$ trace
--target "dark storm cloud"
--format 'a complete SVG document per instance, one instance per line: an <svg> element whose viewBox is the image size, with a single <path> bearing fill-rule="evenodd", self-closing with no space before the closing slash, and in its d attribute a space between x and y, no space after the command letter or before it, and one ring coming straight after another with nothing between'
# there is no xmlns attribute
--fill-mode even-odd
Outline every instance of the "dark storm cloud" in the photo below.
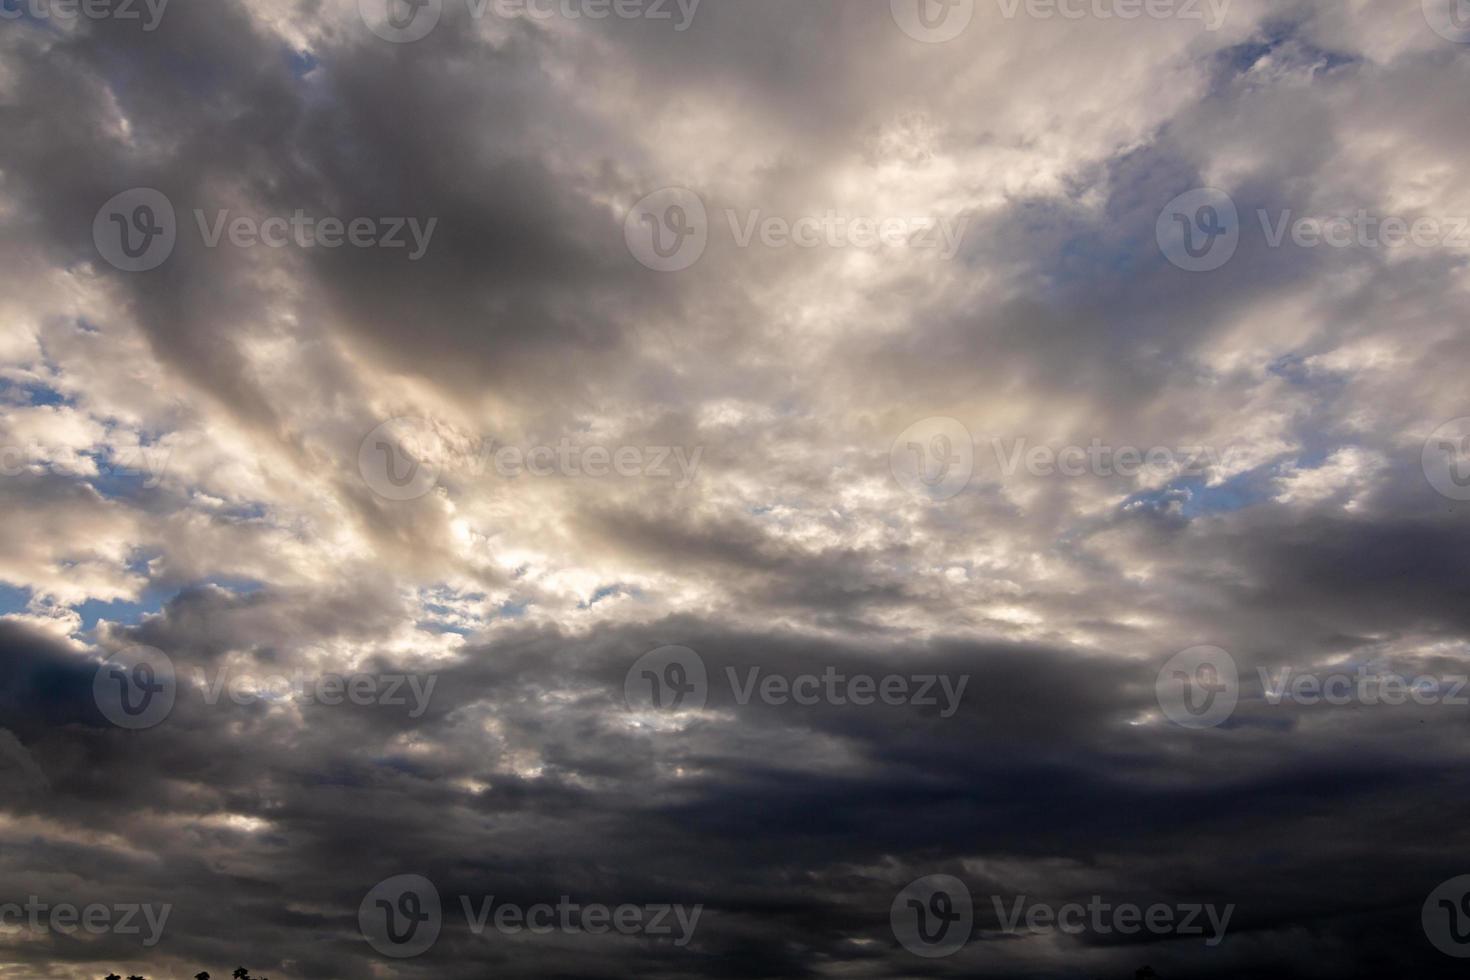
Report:
<svg viewBox="0 0 1470 980"><path fill-rule="evenodd" d="M58 700L82 714L91 679L80 658L19 629L6 630L7 689L33 694L6 714L52 787L45 811L75 835L75 844L32 850L27 861L79 868L87 896L157 895L174 903L163 962L252 962L301 976L369 977L372 955L355 933L356 903L377 880L408 871L427 875L445 896L491 896L528 905L570 893L585 901L702 903L706 910L695 942L683 950L657 944L487 940L468 934L455 907L443 940L402 975L477 976L487 969L518 976L648 971L677 977L764 970L803 976L814 956L910 971L886 934L886 904L910 876L957 868L976 893L1067 900L1080 888L1119 900L1231 901L1239 907L1236 942L1205 959L1169 943L1097 950L1117 975L1146 960L1222 977L1305 925L1319 934L1318 949L1349 941L1363 915L1385 930L1385 911L1405 920L1389 934L1408 932L1416 889L1434 884L1431 855L1368 858L1313 830L1318 821L1391 821L1405 838L1454 842L1454 815L1426 803L1440 793L1463 791L1463 778L1367 744L1401 737L1367 717L1353 721L1357 739L1308 734L1288 758L1248 725L1204 734L1129 725L1127 716L1152 702L1152 670L1055 650L938 644L916 649L838 645L666 620L650 631L585 639L530 633L432 668L440 677L433 709L415 721L388 707L304 706L299 716L185 694L164 724L142 734L45 717ZM961 710L947 720L918 707L740 705L720 691L707 714L678 732L629 729L620 696L624 674L643 649L668 639L696 647L722 685L724 670L948 673L972 678ZM1454 719L1428 711L1411 738L1457 755ZM980 968L993 937L950 969ZM45 959L94 958L95 950L46 949ZM249 829L209 820L225 813L263 822ZM534 753L536 776L517 771L513 760ZM206 660L174 649L181 672ZM988 905L978 928L1000 928ZM839 754L806 751L820 742ZM1379 898L1364 902L1366 879Z"/></svg>
<svg viewBox="0 0 1470 980"><path fill-rule="evenodd" d="M235 6L181 6L156 32L141 39L117 22L104 22L73 43L54 47L14 42L17 99L5 109L10 130L27 137L7 142L3 162L41 235L60 234L54 244L69 262L89 258L91 216L104 200L131 186L156 186L172 200L179 218L179 247L157 276L119 278L159 357L254 426L276 436L282 424L239 358L238 336L250 323L270 316L270 294L251 265L228 248L205 249L195 210L213 224L217 212L437 219L434 238L418 263L390 250L320 251L286 260L307 285L314 334L343 329L394 370L427 376L468 396L528 385L558 385L570 398L588 377L617 376L633 317L678 301L670 283L635 266L622 243L621 216L593 197L634 200L647 190L616 167L595 135L568 145L569 159L538 144L539 126L579 127L578 111L558 100L540 66L536 33L525 29L498 51L469 40L468 31L442 29L412 53L385 45L349 24L321 51L324 78L294 78L285 47ZM486 85L515 93L489 102L477 97ZM115 114L127 115L128 139L116 133ZM49 93L69 92L58 106Z"/></svg>

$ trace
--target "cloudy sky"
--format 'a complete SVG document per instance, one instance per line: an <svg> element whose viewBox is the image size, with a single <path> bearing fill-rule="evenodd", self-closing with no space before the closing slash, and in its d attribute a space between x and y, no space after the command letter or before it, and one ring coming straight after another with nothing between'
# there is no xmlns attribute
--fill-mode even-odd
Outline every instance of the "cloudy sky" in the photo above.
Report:
<svg viewBox="0 0 1470 980"><path fill-rule="evenodd" d="M1470 276L1469 3L1453 0L434 0L2 0L0 26L0 975L16 980L254 975L351 980L511 977L1032 978L1441 976L1470 956L1470 686Z"/></svg>

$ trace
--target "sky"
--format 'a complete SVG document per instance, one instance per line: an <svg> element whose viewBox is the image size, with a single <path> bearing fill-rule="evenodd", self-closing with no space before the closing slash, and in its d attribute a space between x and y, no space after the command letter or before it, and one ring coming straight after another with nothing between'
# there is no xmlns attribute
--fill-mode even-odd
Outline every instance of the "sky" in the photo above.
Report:
<svg viewBox="0 0 1470 980"><path fill-rule="evenodd" d="M1470 953L1470 388L1469 184L1470 2L1443 0L0 0L0 976L22 980L227 977L238 966L277 980L474 980L504 978L1113 978L1454 976Z"/></svg>

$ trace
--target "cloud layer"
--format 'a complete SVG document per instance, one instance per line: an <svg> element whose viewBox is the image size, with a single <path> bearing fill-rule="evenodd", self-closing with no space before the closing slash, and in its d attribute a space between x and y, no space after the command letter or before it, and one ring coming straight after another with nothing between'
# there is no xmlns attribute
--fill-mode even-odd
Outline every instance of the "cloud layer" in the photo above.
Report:
<svg viewBox="0 0 1470 980"><path fill-rule="evenodd" d="M1457 178L1470 143L1462 112L1470 54L1445 3L1314 0L1134 4L848 0L430 2L433 30L401 44L402 0L173 0L136 20L26 2L0 24L0 614L0 902L170 906L161 935L22 927L0 915L0 973L28 978L224 976L240 962L274 978L1128 976L1449 976L1430 893L1470 868L1464 711L1451 689L1470 659L1470 439L1464 381L1470 193ZM1019 898L1058 907L1099 896L1114 904L1234 907L1223 943L1170 932L1008 930L1002 915ZM701 907L688 943L644 931L475 932L463 909L493 902ZM358 916L375 885L403 874L430 880L444 904L439 939L417 957L385 956ZM952 956L916 955L890 916L905 887L948 874L973 895L973 931ZM1170 719L1169 658L1202 645L1228 653L1226 685L1235 709L1205 726ZM1444 682L1435 698L1314 700L1324 678L1392 675ZM172 707L161 721L130 727L126 710L141 647L164 655ZM826 676L936 678L927 699L792 694ZM687 665L633 666L663 646L687 647L706 671L696 706L643 703L629 691L683 691Z"/></svg>

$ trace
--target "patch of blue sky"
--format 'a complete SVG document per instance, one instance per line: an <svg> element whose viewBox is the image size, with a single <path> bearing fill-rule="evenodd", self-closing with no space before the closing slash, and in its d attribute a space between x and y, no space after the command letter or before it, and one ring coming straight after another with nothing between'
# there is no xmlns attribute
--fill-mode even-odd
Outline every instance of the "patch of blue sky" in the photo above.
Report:
<svg viewBox="0 0 1470 980"><path fill-rule="evenodd" d="M285 61L293 76L300 79L314 71L322 63L311 51L286 49L285 54Z"/></svg>
<svg viewBox="0 0 1470 980"><path fill-rule="evenodd" d="M505 602L497 610L497 617L504 619L519 619L524 617L531 603L525 599Z"/></svg>
<svg viewBox="0 0 1470 980"><path fill-rule="evenodd" d="M136 626L146 617L160 613L169 602L187 592L210 586L221 588L237 596L250 596L264 589L264 583L246 578L220 577L195 582L183 587L152 585L145 588L137 600L89 600L75 607L82 618L82 629L92 630L103 620L123 626Z"/></svg>
<svg viewBox="0 0 1470 980"><path fill-rule="evenodd" d="M453 634L463 637L467 637L473 634L474 630L465 625L459 625L437 620L421 620L416 622L416 628L435 635Z"/></svg>
<svg viewBox="0 0 1470 980"><path fill-rule="evenodd" d="M0 378L0 402L30 406L52 406L71 405L74 401L57 390L43 383L18 381Z"/></svg>
<svg viewBox="0 0 1470 980"><path fill-rule="evenodd" d="M0 583L0 615L7 615L26 612L32 594L31 589Z"/></svg>
<svg viewBox="0 0 1470 980"><path fill-rule="evenodd" d="M1276 492L1273 481L1279 470L1279 465L1274 463L1238 475L1213 486L1201 477L1186 477L1173 481L1164 487L1131 495L1120 506L1125 511L1141 510L1176 513L1187 520L1210 515L1234 512L1271 500Z"/></svg>
<svg viewBox="0 0 1470 980"><path fill-rule="evenodd" d="M128 626L138 625L146 616L158 614L169 597L167 592L148 589L138 601L122 600L89 600L74 607L82 619L82 630L91 631L102 621Z"/></svg>
<svg viewBox="0 0 1470 980"><path fill-rule="evenodd" d="M1217 94L1237 78L1248 73L1263 60L1290 45L1292 59L1299 64L1314 64L1327 71L1359 62L1360 58L1316 46L1300 36L1298 21L1278 20L1269 23L1252 39L1221 50L1216 56L1221 69L1216 75L1211 94Z"/></svg>
<svg viewBox="0 0 1470 980"><path fill-rule="evenodd" d="M633 598L640 598L642 594L640 590L635 587L629 587L622 584L613 584L597 588L589 599L578 604L579 609L589 609L605 599L626 596Z"/></svg>
<svg viewBox="0 0 1470 980"><path fill-rule="evenodd" d="M151 472L150 467L163 465L165 457L146 450L130 459L119 459L106 452L85 452L81 454L91 459L99 472L86 480L103 496L110 500L135 501L142 497L155 494L163 474L159 472Z"/></svg>

